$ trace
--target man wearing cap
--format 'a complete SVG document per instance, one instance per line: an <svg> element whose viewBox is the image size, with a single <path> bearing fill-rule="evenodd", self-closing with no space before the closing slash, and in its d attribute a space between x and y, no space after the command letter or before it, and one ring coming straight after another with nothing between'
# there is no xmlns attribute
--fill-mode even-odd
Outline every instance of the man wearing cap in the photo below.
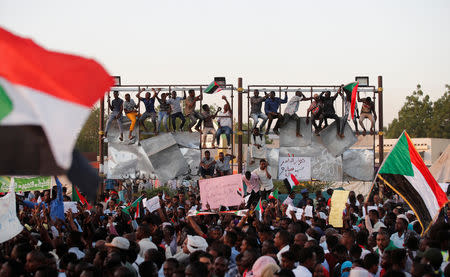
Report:
<svg viewBox="0 0 450 277"><path fill-rule="evenodd" d="M187 237L184 242L183 245L183 250L172 257L178 260L181 264L186 265L189 263L189 255L196 251L200 250L205 251L208 246L208 244L206 240L202 237L201 236L197 236L187 235Z"/></svg>
<svg viewBox="0 0 450 277"><path fill-rule="evenodd" d="M302 189L301 192L302 198L299 202L297 206L299 208L304 208L307 204L308 199L310 199L309 197L309 193L308 189L304 188L306 189Z"/></svg>
<svg viewBox="0 0 450 277"><path fill-rule="evenodd" d="M395 229L397 232L391 235L390 239L394 244L397 248L404 248L405 239L405 235L407 228L409 222L406 216L402 214L401 214L397 216L397 217L395 225Z"/></svg>
<svg viewBox="0 0 450 277"><path fill-rule="evenodd" d="M118 236L120 237L116 237L110 242L112 243L105 243L105 246L108 247L108 252L116 252L120 254L123 266L127 267L131 272L133 272L134 276L138 276L138 275L134 267L127 261L127 257L128 251L130 247L130 243L128 239Z"/></svg>

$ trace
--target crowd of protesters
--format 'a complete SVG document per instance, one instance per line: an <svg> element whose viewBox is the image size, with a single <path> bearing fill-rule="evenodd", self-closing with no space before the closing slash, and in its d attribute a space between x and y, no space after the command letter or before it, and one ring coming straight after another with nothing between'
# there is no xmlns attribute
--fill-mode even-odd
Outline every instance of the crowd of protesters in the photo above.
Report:
<svg viewBox="0 0 450 277"><path fill-rule="evenodd" d="M186 276L208 276L212 277L237 276L330 276L334 277L357 276L411 276L415 277L450 276L450 266L448 266L450 229L447 206L434 224L423 236L421 224L400 198L382 186L366 199L361 195L350 192L343 216L343 228L335 228L328 224L330 205L329 197L333 194L333 190L310 192L302 190L302 199L298 202L293 191L284 201L269 197L261 202L263 207L256 207L260 201L255 197L248 203L249 209L242 214L224 213L200 215L191 211L209 211L209 204L203 210L197 187L191 186L168 193L159 193L161 208L151 213L138 204L138 213L133 208L125 209L127 203L120 201L116 191L110 190L105 202L98 202L90 209L78 202L78 212L66 211L65 220L51 217L51 202L56 196L56 191L17 196L17 215L25 229L21 233L0 246L0 276L65 276L69 277L110 276L163 276L167 277ZM299 216L287 207L291 205L303 208L313 206L313 217ZM241 210L246 207L244 202L240 207L221 207L220 210ZM31 205L25 203L39 201L43 204ZM364 211L369 206L377 208ZM65 200L71 200L65 195Z"/></svg>

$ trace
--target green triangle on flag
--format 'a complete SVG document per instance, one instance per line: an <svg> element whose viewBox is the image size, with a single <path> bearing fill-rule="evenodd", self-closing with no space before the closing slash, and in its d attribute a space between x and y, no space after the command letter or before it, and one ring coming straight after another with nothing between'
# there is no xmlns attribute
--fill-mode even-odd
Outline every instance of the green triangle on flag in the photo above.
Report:
<svg viewBox="0 0 450 277"><path fill-rule="evenodd" d="M346 85L343 87L344 91L348 93L352 93L353 92L356 87L357 89L358 83L359 82L354 82L350 83Z"/></svg>
<svg viewBox="0 0 450 277"><path fill-rule="evenodd" d="M378 173L381 174L383 173L388 174L398 174L408 176L414 176L414 173L411 161L410 155L407 138L404 131L401 136L383 163Z"/></svg>
<svg viewBox="0 0 450 277"><path fill-rule="evenodd" d="M74 185L72 183L72 201L80 201L80 196L79 198L78 192Z"/></svg>
<svg viewBox="0 0 450 277"><path fill-rule="evenodd" d="M270 199L278 199L278 189L275 189L274 191L270 193L269 198Z"/></svg>
<svg viewBox="0 0 450 277"><path fill-rule="evenodd" d="M13 109L13 104L11 100L8 96L6 92L2 86L0 84L0 121L10 113Z"/></svg>
<svg viewBox="0 0 450 277"><path fill-rule="evenodd" d="M122 211L128 214L130 213L128 211L130 207L134 207L134 208L138 207L138 205L142 199L142 196L141 196L132 203L126 207L127 208L122 209Z"/></svg>

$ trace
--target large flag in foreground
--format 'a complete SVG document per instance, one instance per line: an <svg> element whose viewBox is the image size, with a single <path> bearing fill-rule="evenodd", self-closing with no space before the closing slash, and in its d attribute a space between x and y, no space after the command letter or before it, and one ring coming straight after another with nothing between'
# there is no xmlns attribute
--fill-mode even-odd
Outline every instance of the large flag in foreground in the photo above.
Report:
<svg viewBox="0 0 450 277"><path fill-rule="evenodd" d="M20 37L0 28L0 125L2 157L0 161L0 174L9 175L41 175L58 174L69 169L72 163L73 148L80 128L87 118L93 105L114 83L113 78L94 60L66 54L49 51L36 44L31 40Z"/></svg>
<svg viewBox="0 0 450 277"><path fill-rule="evenodd" d="M381 180L403 198L415 213L422 227L423 232L426 232L442 207L448 202L447 196L431 174L416 150L407 133L404 131L393 148L384 161L377 174L377 178Z"/></svg>

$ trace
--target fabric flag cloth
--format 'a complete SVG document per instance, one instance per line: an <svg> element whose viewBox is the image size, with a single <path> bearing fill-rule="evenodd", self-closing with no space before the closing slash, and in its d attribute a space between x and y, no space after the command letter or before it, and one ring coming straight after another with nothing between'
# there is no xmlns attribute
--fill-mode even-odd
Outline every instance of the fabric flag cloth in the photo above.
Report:
<svg viewBox="0 0 450 277"><path fill-rule="evenodd" d="M422 234L428 230L434 220L438 215L440 210L448 201L447 197L445 193L433 177L414 146L406 131L404 131L391 151L383 162L377 174L377 178L382 181L404 199L414 212L418 219L422 227Z"/></svg>
<svg viewBox="0 0 450 277"><path fill-rule="evenodd" d="M57 187L57 196L55 200L51 201L50 206L50 217L54 220L57 218L62 219L60 220L65 220L64 211L63 194L62 189L62 185L59 180L57 176L55 176L55 179Z"/></svg>
<svg viewBox="0 0 450 277"><path fill-rule="evenodd" d="M262 200L260 197L258 204L255 209L255 211L258 211L259 213L260 219L264 218L263 217L262 215L263 215L264 210L262 202Z"/></svg>
<svg viewBox="0 0 450 277"><path fill-rule="evenodd" d="M290 193L294 187L300 184L300 183L292 173L288 178L286 178L283 180L284 184L288 191Z"/></svg>
<svg viewBox="0 0 450 277"><path fill-rule="evenodd" d="M122 211L130 215L129 210L132 207L136 208L140 208L140 203L143 197L144 196L141 196L132 203L126 207L127 208L122 209Z"/></svg>
<svg viewBox="0 0 450 277"><path fill-rule="evenodd" d="M9 175L46 175L63 173L70 168L72 161L73 149L80 129L91 112L91 108L100 97L114 84L114 80L99 63L93 60L71 55L49 51L36 44L31 40L19 37L0 27L0 132L2 136L0 140L0 146L4 150L0 162L0 174Z"/></svg>
<svg viewBox="0 0 450 277"><path fill-rule="evenodd" d="M357 97L357 91L359 84L359 82L353 82L344 86L343 89L345 92L351 94L351 115L352 119L354 119L355 109Z"/></svg>
<svg viewBox="0 0 450 277"><path fill-rule="evenodd" d="M270 199L278 199L278 191L276 188L274 191L270 193L269 198Z"/></svg>
<svg viewBox="0 0 450 277"><path fill-rule="evenodd" d="M219 85L216 81L213 81L213 82L209 84L207 88L205 89L204 93L211 94L216 93L214 92L218 92L222 90Z"/></svg>
<svg viewBox="0 0 450 277"><path fill-rule="evenodd" d="M11 178L11 182L9 192L4 196L0 200L0 244L14 237L20 233L23 229L23 227L20 223L19 219L17 218L16 211L16 199L14 189L14 178Z"/></svg>
<svg viewBox="0 0 450 277"><path fill-rule="evenodd" d="M85 198L73 184L72 186L72 201L78 201L82 203L84 205L86 205L89 210L93 208L92 207L89 203Z"/></svg>

